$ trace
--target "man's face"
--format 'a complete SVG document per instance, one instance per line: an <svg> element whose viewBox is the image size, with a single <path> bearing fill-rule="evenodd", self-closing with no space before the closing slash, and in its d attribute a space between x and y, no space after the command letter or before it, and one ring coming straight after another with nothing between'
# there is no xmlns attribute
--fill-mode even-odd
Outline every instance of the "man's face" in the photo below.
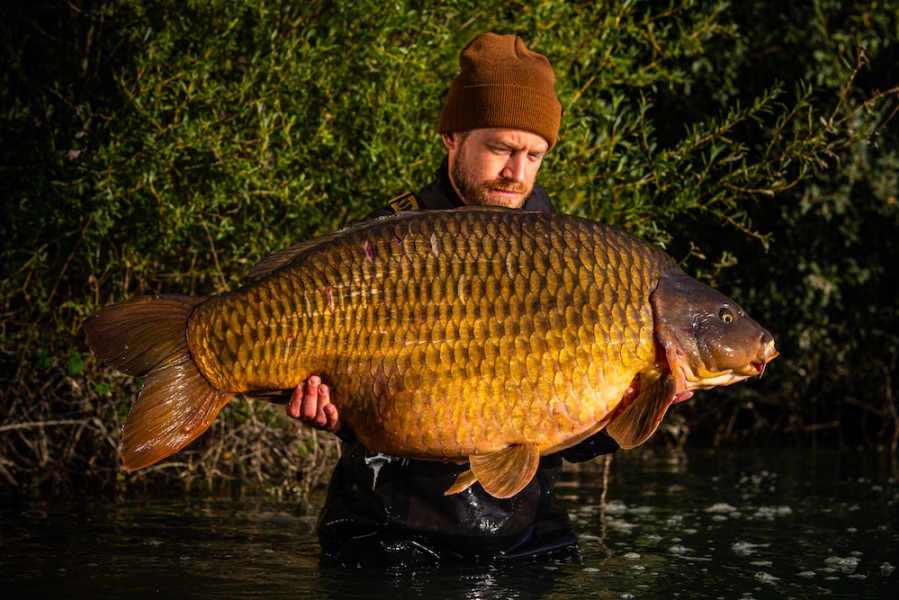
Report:
<svg viewBox="0 0 899 600"><path fill-rule="evenodd" d="M462 200L466 205L501 206L511 208L521 208L531 192L544 156L548 149L548 142L539 135L522 130L490 128L472 130L468 132L443 134L443 140L448 150L449 170L451 182Z"/></svg>

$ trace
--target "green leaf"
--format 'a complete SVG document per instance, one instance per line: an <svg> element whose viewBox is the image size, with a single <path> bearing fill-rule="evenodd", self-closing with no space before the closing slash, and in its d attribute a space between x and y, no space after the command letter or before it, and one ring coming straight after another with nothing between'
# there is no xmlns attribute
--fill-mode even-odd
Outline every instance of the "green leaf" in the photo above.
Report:
<svg viewBox="0 0 899 600"><path fill-rule="evenodd" d="M76 350L72 349L69 353L67 363L67 372L69 376L75 376L80 374L84 368L84 363L82 355Z"/></svg>

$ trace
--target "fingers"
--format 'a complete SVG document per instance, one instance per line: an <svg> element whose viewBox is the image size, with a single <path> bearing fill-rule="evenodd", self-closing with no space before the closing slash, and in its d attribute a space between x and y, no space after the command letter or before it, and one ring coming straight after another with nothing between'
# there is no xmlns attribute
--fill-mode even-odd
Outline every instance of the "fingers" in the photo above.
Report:
<svg viewBox="0 0 899 600"><path fill-rule="evenodd" d="M342 428L342 423L340 422L337 408L334 404L328 403L323 408L327 418L327 424L326 429L330 432L335 432Z"/></svg>
<svg viewBox="0 0 899 600"><path fill-rule="evenodd" d="M300 413L305 393L305 381L299 384L293 391L291 397L285 406L286 413L290 418L297 419L300 417Z"/></svg>
<svg viewBox="0 0 899 600"><path fill-rule="evenodd" d="M322 382L318 376L311 376L306 381L304 396L299 418L305 422L311 422L317 425L321 426L325 424L322 411L319 405L319 390Z"/></svg>
<svg viewBox="0 0 899 600"><path fill-rule="evenodd" d="M286 412L289 417L300 420L304 425L331 432L335 432L341 428L337 407L330 400L330 388L317 376L311 376L297 386L286 406Z"/></svg>

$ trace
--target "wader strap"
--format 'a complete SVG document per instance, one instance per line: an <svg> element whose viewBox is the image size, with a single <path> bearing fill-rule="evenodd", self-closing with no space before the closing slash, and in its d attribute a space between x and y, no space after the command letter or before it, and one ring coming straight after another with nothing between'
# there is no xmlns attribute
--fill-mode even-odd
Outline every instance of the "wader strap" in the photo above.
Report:
<svg viewBox="0 0 899 600"><path fill-rule="evenodd" d="M389 208L395 212L400 212L404 211L417 210L421 210L421 205L419 200L413 192L407 192L390 200L387 204Z"/></svg>

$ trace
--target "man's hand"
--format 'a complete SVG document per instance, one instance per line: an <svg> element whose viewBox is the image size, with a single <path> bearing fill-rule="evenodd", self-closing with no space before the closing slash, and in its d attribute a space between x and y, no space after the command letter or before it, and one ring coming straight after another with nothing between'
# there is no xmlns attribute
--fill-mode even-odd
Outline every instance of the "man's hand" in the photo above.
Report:
<svg viewBox="0 0 899 600"><path fill-rule="evenodd" d="M341 429L342 425L340 421L337 408L330 400L330 391L327 385L323 383L318 376L311 376L305 381L300 383L295 389L290 399L286 405L286 412L289 417L300 420L306 426L334 433Z"/></svg>

